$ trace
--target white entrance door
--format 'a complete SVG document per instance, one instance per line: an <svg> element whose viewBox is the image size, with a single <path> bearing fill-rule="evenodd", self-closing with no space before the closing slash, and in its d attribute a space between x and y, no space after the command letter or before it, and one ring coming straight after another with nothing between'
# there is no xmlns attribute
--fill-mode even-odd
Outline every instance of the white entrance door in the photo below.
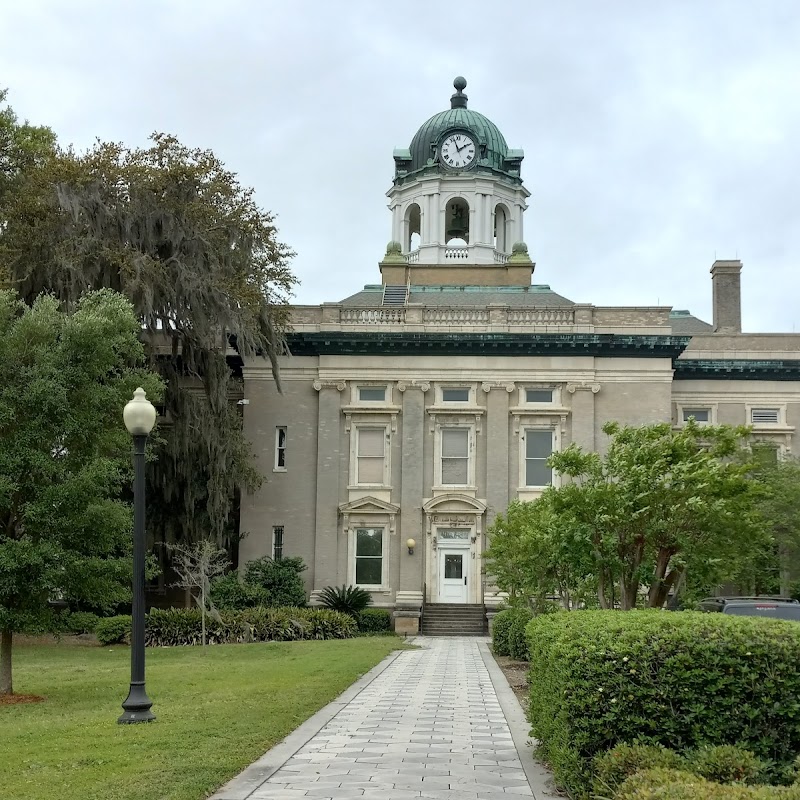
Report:
<svg viewBox="0 0 800 800"><path fill-rule="evenodd" d="M439 580L438 603L466 603L468 596L468 563L469 549L450 549L440 548L438 552L439 556Z"/></svg>

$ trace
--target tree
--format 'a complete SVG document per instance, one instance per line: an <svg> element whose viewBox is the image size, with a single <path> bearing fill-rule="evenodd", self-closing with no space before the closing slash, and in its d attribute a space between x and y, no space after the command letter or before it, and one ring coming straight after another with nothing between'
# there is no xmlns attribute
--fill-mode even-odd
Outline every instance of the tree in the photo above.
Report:
<svg viewBox="0 0 800 800"><path fill-rule="evenodd" d="M144 350L138 338L139 325L128 300L109 290L85 294L68 315L53 296L41 296L29 307L14 298L12 291L0 291L0 694L12 693L12 648L14 632L47 630L52 615L48 601L55 593L72 602L111 610L130 597L132 519L129 505L120 499L130 479L130 437L122 421L122 409L139 385L157 402L163 387L159 377L142 369Z"/></svg>
<svg viewBox="0 0 800 800"><path fill-rule="evenodd" d="M196 591L193 598L201 610L202 642L204 648L206 644L206 611L215 611L211 602L211 583L214 578L224 573L230 564L225 550L220 548L213 542L205 538L190 545L184 544L176 544L172 546L173 556L173 567L179 578L177 585L192 592Z"/></svg>
<svg viewBox="0 0 800 800"><path fill-rule="evenodd" d="M577 521L565 515L556 514L551 503L551 494L545 493L542 498L532 502L513 501L505 515L498 515L488 532L490 545L484 557L498 587L509 594L511 605L538 605L548 596L557 595L567 610L583 597L587 587L594 583L592 572L593 565L588 540Z"/></svg>
<svg viewBox="0 0 800 800"><path fill-rule="evenodd" d="M691 421L677 432L665 423L630 428L607 422L602 430L613 438L606 454L586 453L575 444L551 457L550 465L572 481L559 488L551 488L545 493L555 515L566 515L586 538L598 581L598 599L602 607L614 607L613 586L616 581L621 609L635 608L641 586L647 586L647 606L661 608L672 590L695 571L711 586L729 577L768 536L755 511L755 490L749 475L752 465L733 459L748 432L746 428L699 426Z"/></svg>
<svg viewBox="0 0 800 800"><path fill-rule="evenodd" d="M50 291L70 306L88 289L111 287L129 298L141 323L150 361L166 381L164 443L155 468L148 473L151 519L165 541L194 541L211 532L220 544L229 544L233 536L230 519L239 487L255 489L261 480L234 401L242 391L235 360L261 354L270 358L277 379L277 356L283 352L288 297L295 280L288 266L293 253L278 241L273 215L257 207L252 190L244 188L211 151L186 147L171 135L155 134L149 147L138 149L100 142L83 156L44 141L39 159L16 159L17 181L0 202L0 271L4 270L28 303L42 291ZM14 136L22 137L18 123Z"/></svg>
<svg viewBox="0 0 800 800"><path fill-rule="evenodd" d="M737 576L737 582L745 586L748 592L773 594L777 592L784 596L791 595L792 579L797 577L800 564L800 463L796 459L778 460L776 448L755 441L747 455L752 467L752 477L757 486L756 509L770 537Z"/></svg>

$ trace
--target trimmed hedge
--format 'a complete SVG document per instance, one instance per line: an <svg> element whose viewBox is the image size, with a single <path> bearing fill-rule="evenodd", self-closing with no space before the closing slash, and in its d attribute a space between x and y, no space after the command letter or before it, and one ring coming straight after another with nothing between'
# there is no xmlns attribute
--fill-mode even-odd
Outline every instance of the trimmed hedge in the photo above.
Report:
<svg viewBox="0 0 800 800"><path fill-rule="evenodd" d="M94 632L100 644L104 646L121 643L128 642L130 637L132 621L130 615L119 615L100 619L96 625Z"/></svg>
<svg viewBox="0 0 800 800"><path fill-rule="evenodd" d="M96 614L89 612L74 611L64 615L61 625L63 632L74 635L93 633L97 625L101 618Z"/></svg>
<svg viewBox="0 0 800 800"><path fill-rule="evenodd" d="M614 800L800 800L800 785L794 785L789 787L728 785L715 783L682 771L663 769L641 771L626 780L614 796Z"/></svg>
<svg viewBox="0 0 800 800"><path fill-rule="evenodd" d="M366 633L378 633L389 632L391 629L391 612L385 609L373 608L369 608L360 612L357 617L357 624L359 632Z"/></svg>
<svg viewBox="0 0 800 800"><path fill-rule="evenodd" d="M707 745L735 744L774 764L774 774L784 774L800 749L800 626L790 622L694 612L632 611L581 611L535 618L526 628L530 653L530 721L544 757L552 765L556 779L574 798L586 797L592 785L591 762L595 756L619 743L633 742L668 746L682 753Z"/></svg>
<svg viewBox="0 0 800 800"><path fill-rule="evenodd" d="M672 750L659 745L628 745L622 744L598 755L593 762L594 781L593 792L596 797L611 797L626 780L642 770L665 769L684 771L701 778L718 783L731 784L755 784L764 782L768 765L749 751L735 746L704 747L689 753L685 757Z"/></svg>
<svg viewBox="0 0 800 800"><path fill-rule="evenodd" d="M593 761L594 783L593 790L595 796L604 797L611 797L628 778L643 770L650 769L668 769L675 770L686 769L686 764L683 758L672 750L659 745L631 745L621 744L599 754Z"/></svg>
<svg viewBox="0 0 800 800"><path fill-rule="evenodd" d="M494 652L499 655L508 656L521 660L529 660L526 630L528 624L533 618L533 613L527 608L510 608L496 614L492 621L492 642Z"/></svg>
<svg viewBox="0 0 800 800"><path fill-rule="evenodd" d="M271 641L291 641L309 639L321 639L352 638L357 632L356 623L350 616L325 609L291 608L253 608L240 611L223 611L216 615L206 614L206 641L210 644ZM172 646L202 644L202 618L200 609L152 609L148 615L145 638L147 646Z"/></svg>

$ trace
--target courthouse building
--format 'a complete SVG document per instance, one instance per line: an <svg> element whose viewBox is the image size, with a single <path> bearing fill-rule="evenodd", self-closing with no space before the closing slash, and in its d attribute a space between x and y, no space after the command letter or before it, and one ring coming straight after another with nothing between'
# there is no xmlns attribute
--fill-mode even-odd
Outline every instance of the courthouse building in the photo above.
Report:
<svg viewBox="0 0 800 800"><path fill-rule="evenodd" d="M800 335L741 333L740 261L717 261L711 266L712 322L669 307L602 307L566 298L547 285L532 284L533 264L525 242L524 219L529 193L523 182L523 151L509 148L498 126L468 106L464 79L456 78L449 108L424 121L407 148L394 149L394 181L388 192L391 239L379 268L381 280L338 302L292 308L291 355L280 359L282 394L277 389L267 360L244 363L244 426L267 480L257 493L242 497L240 563L264 555L301 556L308 565L307 587L311 600L327 585L357 584L371 592L375 606L393 609L398 631L416 631L422 609L442 604L466 604L489 610L501 600L482 563L489 525L514 499L531 500L560 478L547 467L548 455L574 442L589 450L601 449L607 440L600 427L609 419L632 425L668 421L679 427L692 415L700 424L747 424L783 456L792 453L800 417Z"/></svg>

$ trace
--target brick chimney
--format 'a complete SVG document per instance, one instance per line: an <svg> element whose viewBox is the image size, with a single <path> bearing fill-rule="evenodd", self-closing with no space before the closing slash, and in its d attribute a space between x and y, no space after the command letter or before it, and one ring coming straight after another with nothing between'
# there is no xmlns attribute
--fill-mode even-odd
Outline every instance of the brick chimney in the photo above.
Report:
<svg viewBox="0 0 800 800"><path fill-rule="evenodd" d="M742 261L738 260L716 260L711 269L713 292L713 322L714 332L723 333L741 333L741 279Z"/></svg>

